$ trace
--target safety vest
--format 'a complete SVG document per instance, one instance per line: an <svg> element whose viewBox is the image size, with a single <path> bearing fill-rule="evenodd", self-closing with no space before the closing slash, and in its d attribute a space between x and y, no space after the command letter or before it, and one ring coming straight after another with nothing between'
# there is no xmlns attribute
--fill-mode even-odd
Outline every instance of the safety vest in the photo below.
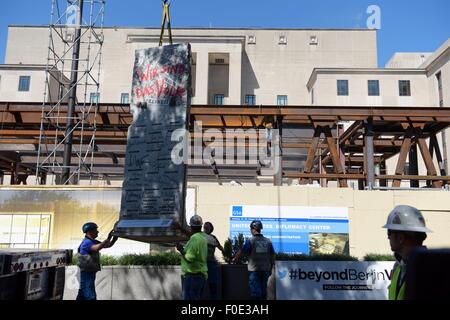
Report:
<svg viewBox="0 0 450 320"><path fill-rule="evenodd" d="M272 244L271 243L270 239L266 238L261 235L257 235L259 236L254 236L250 238L251 248L251 253L249 254L248 271L271 271L272 267L271 260L271 252L270 248Z"/></svg>
<svg viewBox="0 0 450 320"><path fill-rule="evenodd" d="M394 270L392 277L391 283L389 287L389 291L388 294L389 300L404 300L405 298L405 280L402 284L400 288L398 288L398 285L400 281L401 268L398 265Z"/></svg>
<svg viewBox="0 0 450 320"><path fill-rule="evenodd" d="M88 272L97 272L101 270L100 257L100 253L99 251L93 252L91 252L87 254L81 254L80 252L81 244L76 255L77 259L77 264L81 271ZM95 244L101 243L99 241L95 240L94 241Z"/></svg>

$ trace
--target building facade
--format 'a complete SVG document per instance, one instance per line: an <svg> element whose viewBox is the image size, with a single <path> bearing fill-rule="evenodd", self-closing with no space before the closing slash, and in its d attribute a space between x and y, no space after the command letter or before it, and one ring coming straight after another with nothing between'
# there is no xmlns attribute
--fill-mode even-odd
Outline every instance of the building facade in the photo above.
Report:
<svg viewBox="0 0 450 320"><path fill-rule="evenodd" d="M220 29L190 28L192 29L173 29L174 42L187 42L191 44L192 54L192 105L245 105L334 106L433 107L445 107L450 105L450 40L445 43L434 53L396 53L384 68L378 68L376 30L357 30L301 29ZM43 84L48 52L48 27L24 26L9 26L5 65L0 66L0 101L43 102L45 88ZM88 91L86 95L78 91L78 101L128 104L131 100L131 83L135 50L159 45L159 28L130 28L110 27L103 30L104 39L99 80L100 84L99 94ZM444 160L443 170L448 174L448 161L450 150L447 146L450 136L448 132L439 135L438 140ZM393 157L387 162L387 173L393 173L397 159ZM50 84L51 93L47 93L47 100L61 90ZM419 158L419 171L426 171L423 161ZM66 79L70 78L69 70L62 70L62 76ZM344 123L344 129L352 124ZM55 47L64 45L56 42Z"/></svg>
<svg viewBox="0 0 450 320"><path fill-rule="evenodd" d="M246 105L331 106L436 107L450 107L450 39L434 53L396 53L384 68L378 68L376 30L263 29L173 29L174 42L190 42L192 50L192 105ZM222 243L229 235L230 206L237 205L306 206L332 206L349 208L349 222L350 254L362 257L367 253L390 253L383 226L387 214L395 204L414 204L426 214L427 224L436 232L427 240L430 247L448 246L449 209L446 191L409 191L367 192L356 190L328 190L298 186L243 186L239 183L221 186L189 181L196 190L191 209L219 227L216 233ZM0 222L3 247L59 247L76 248L82 237L80 228L85 221L94 220L101 224L101 237L105 236L118 219L120 189L100 190L98 195L90 189L56 189L48 193L37 187L29 192L38 194L28 197L22 188L14 189L20 198L6 188L0 192L1 203ZM24 26L10 26L9 30L5 64L0 66L0 102L42 103L44 98L48 46L48 27ZM159 45L159 28L104 28L99 96L93 90L85 96L79 91L78 102L87 99L105 103L128 104L131 100L131 84L135 50ZM121 240L114 253L149 251L147 244ZM450 139L448 132L437 137L445 158L445 169L448 176L448 159L450 155L446 144ZM45 99L61 95L62 88L51 82ZM53 78L68 80L71 75L67 70L57 70ZM124 152L124 146L108 146L107 153ZM14 153L13 145L0 144L0 151ZM388 164L387 171L395 169L396 159L392 158ZM29 143L27 152L35 151L36 145ZM55 192L58 197L40 198ZM113 181L113 185L120 187L123 181ZM306 159L307 150L300 156ZM426 170L421 162L420 170ZM348 128L352 123L343 123ZM8 179L4 179L3 184L8 184Z"/></svg>

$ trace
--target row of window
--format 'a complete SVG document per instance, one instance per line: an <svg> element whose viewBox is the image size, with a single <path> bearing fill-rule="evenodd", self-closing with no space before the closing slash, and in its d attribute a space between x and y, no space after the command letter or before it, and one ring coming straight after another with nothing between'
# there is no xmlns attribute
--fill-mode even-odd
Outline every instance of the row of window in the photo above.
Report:
<svg viewBox="0 0 450 320"><path fill-rule="evenodd" d="M245 104L251 106L256 105L256 95L246 95L245 98ZM277 105L280 106L284 106L288 104L287 95L278 95L277 98ZM224 94L215 94L214 97L214 105L224 105Z"/></svg>
<svg viewBox="0 0 450 320"><path fill-rule="evenodd" d="M349 84L348 80L337 80L337 96L349 96ZM410 80L399 80L399 96L411 96L411 87ZM380 96L380 89L379 80L368 80L368 96Z"/></svg>
<svg viewBox="0 0 450 320"><path fill-rule="evenodd" d="M21 92L28 92L30 89L31 77L29 76L20 76L19 79L19 84L18 91ZM100 99L100 94L98 93L91 93L90 96L90 103L99 103ZM121 97L120 101L123 105L129 103L129 93L121 93ZM61 92L60 95L62 96Z"/></svg>
<svg viewBox="0 0 450 320"><path fill-rule="evenodd" d="M90 93L90 98L89 102L92 103L99 103L100 101L100 93ZM121 93L121 97L120 102L122 104L128 104L129 102L129 93Z"/></svg>
<svg viewBox="0 0 450 320"><path fill-rule="evenodd" d="M337 80L337 96L349 96L349 80ZM368 96L380 96L380 89L379 80L368 80ZM399 96L411 96L411 89L410 80L399 80ZM18 90L22 92L29 91L30 85L30 76L19 76L19 86ZM224 94L214 94L214 105L224 105ZM246 95L245 100L245 105L256 105L256 95ZM287 95L277 95L277 105L287 105ZM90 103L99 103L100 97L98 93L90 93ZM123 105L129 103L129 93L122 93L120 101Z"/></svg>

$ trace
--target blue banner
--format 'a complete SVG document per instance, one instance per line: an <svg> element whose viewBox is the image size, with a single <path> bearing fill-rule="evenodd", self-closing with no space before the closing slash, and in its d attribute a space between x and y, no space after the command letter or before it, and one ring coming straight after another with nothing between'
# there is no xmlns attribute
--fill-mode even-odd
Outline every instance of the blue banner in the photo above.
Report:
<svg viewBox="0 0 450 320"><path fill-rule="evenodd" d="M263 225L262 234L271 240L277 253L301 254L324 253L348 254L348 214L342 210L347 208L338 208L343 214L337 215L329 209L334 208L298 207L298 215L294 207L283 207L253 206L232 206L231 210L230 225L230 238L237 237L241 232L246 238L251 237L250 226L251 221L256 219L261 221ZM258 209L261 209L261 216L257 216ZM283 208L289 208L284 211ZM277 214L271 214L272 211Z"/></svg>

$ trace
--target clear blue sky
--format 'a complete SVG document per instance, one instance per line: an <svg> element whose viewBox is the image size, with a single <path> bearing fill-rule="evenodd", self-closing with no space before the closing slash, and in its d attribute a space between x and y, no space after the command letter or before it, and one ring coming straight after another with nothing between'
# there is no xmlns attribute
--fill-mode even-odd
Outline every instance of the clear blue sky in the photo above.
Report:
<svg viewBox="0 0 450 320"><path fill-rule="evenodd" d="M384 66L394 52L425 52L434 51L450 37L450 0L286 0L249 0L245 1L229 0L172 0L171 11L172 27L247 27L276 28L366 28L368 15L366 11L369 5L378 5L381 10L381 28L378 32L378 54L379 66ZM105 17L105 26L159 27L161 23L161 0L106 0ZM7 36L7 26L11 24L44 25L49 23L50 17L51 0L0 0L0 63L4 63L4 59Z"/></svg>

